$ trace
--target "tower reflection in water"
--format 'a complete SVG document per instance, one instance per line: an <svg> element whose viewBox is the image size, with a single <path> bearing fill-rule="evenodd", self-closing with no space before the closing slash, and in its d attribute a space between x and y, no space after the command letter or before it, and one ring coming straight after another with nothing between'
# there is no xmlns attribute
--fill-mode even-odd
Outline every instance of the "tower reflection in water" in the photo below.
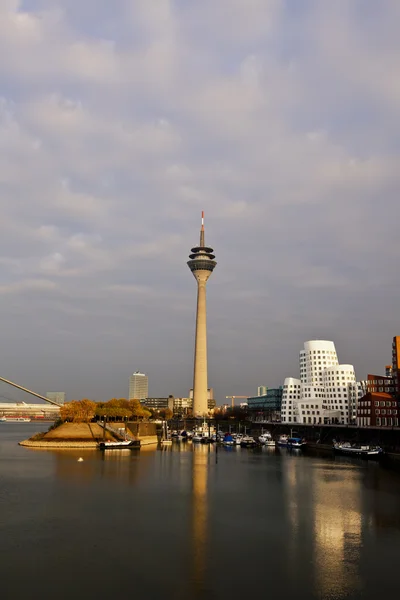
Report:
<svg viewBox="0 0 400 600"><path fill-rule="evenodd" d="M317 594L324 598L347 598L349 593L360 589L361 583L359 568L363 528L360 472L350 466L331 465L325 461L320 463L316 462L311 469L301 457L287 457L284 470L286 487L286 502L292 534L288 547L288 556L290 564L291 576L298 576L298 564L304 561L304 555L308 554L311 564L312 582L308 582L314 587Z"/></svg>
<svg viewBox="0 0 400 600"><path fill-rule="evenodd" d="M206 590L206 572L207 568L206 559L207 555L208 521L208 472L210 456L210 445L193 444L192 481L192 555L193 559L192 564L192 582L196 597L202 595Z"/></svg>

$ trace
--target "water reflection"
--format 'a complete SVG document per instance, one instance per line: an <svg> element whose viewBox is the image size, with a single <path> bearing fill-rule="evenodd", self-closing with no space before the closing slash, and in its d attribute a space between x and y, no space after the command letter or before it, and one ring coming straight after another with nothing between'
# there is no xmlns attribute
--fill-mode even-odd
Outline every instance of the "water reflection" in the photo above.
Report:
<svg viewBox="0 0 400 600"><path fill-rule="evenodd" d="M210 452L210 446L206 445L198 444L192 446L192 545L192 580L196 597L201 597L206 591L206 568L208 528L207 529L208 519L208 471Z"/></svg>
<svg viewBox="0 0 400 600"><path fill-rule="evenodd" d="M96 449L90 450L54 450L50 451L54 456L56 473L59 479L82 483L83 482L88 483L103 479L111 479L115 482L132 484L141 478L151 463L151 457L156 453L156 448L154 445L152 448L148 447L138 450L123 449L119 450L101 451ZM82 458L82 462L78 461Z"/></svg>
<svg viewBox="0 0 400 600"><path fill-rule="evenodd" d="M292 576L296 571L296 563L305 559L301 557L305 550L309 550L312 569L312 577L316 593L322 597L339 599L347 597L350 591L354 592L359 590L360 582L359 564L364 522L362 516L361 474L357 468L316 461L311 469L309 463L302 457L286 456L284 469L287 513L292 529L292 534L288 549L288 557L292 565Z"/></svg>

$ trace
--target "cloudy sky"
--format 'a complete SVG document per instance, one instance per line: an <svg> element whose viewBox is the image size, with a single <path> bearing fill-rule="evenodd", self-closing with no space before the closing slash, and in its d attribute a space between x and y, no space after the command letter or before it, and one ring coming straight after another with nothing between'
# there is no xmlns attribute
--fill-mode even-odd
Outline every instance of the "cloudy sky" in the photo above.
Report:
<svg viewBox="0 0 400 600"><path fill-rule="evenodd" d="M186 264L191 246L197 244L201 210L206 212L206 241L215 249L218 265L208 285L209 379L220 401L228 394L254 394L258 385L278 386L286 375L298 376L298 352L305 339L334 339L340 361L354 363L358 379L383 368L391 359L391 337L400 333L399 312L400 57L399 0L88 0L0 0L0 320L0 375L40 391L65 390L69 398L89 397L98 400L126 396L130 372L140 369L149 375L151 395L187 395L192 378L196 284ZM2 398L22 398L8 387L0 385Z"/></svg>

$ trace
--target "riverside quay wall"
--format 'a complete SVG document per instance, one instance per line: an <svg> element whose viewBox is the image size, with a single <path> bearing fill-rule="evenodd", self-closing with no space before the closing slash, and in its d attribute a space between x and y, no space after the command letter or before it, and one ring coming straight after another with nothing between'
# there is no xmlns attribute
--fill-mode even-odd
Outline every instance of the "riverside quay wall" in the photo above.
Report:
<svg viewBox="0 0 400 600"><path fill-rule="evenodd" d="M348 425L298 425L292 426L279 423L251 423L250 428L253 435L257 435L262 429L270 431L274 438L278 437L282 434L297 434L301 437L303 437L309 442L319 443L322 445L332 445L333 440L365 443L366 444L376 444L380 446L387 452L400 453L400 428L382 428L372 427L364 428Z"/></svg>
<svg viewBox="0 0 400 600"><path fill-rule="evenodd" d="M380 446L387 452L400 453L400 428L385 428L371 427L365 428L348 425L325 425L287 424L272 422L254 422L246 421L238 422L234 420L207 420L206 422L224 432L246 432L255 437L261 434L262 430L270 432L275 440L283 434L303 436L310 444L314 443L332 447L333 439L341 441L358 442L368 444L376 444ZM197 422L191 418L184 420L172 420L169 425L171 429L195 428Z"/></svg>

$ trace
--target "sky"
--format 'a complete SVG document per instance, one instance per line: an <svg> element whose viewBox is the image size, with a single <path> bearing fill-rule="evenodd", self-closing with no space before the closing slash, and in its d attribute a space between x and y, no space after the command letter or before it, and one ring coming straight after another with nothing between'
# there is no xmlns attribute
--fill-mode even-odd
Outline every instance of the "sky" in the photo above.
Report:
<svg viewBox="0 0 400 600"><path fill-rule="evenodd" d="M139 369L148 375L150 396L187 396L192 383L196 293L196 283L186 264L191 247L198 243L201 211L205 211L206 243L214 248L218 265L207 284L209 380L220 405L227 395L253 395L260 384L276 388L286 376L299 376L298 353L306 339L334 340L340 362L354 364L359 380L371 372L384 373L384 365L391 362L391 339L400 332L399 315L400 53L399 0L177 0L0 0L0 375L42 393L52 390L66 391L68 399L126 397L130 373ZM1 383L0 400L30 398Z"/></svg>

